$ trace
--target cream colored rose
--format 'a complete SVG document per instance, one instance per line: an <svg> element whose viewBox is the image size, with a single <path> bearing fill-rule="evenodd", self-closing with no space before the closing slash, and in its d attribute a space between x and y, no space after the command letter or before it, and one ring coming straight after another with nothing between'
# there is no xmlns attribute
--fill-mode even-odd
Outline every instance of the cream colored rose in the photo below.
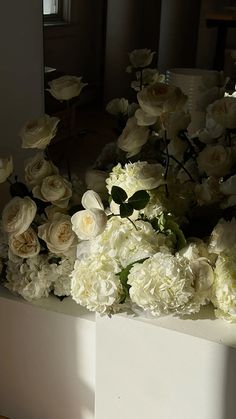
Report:
<svg viewBox="0 0 236 419"><path fill-rule="evenodd" d="M70 199L72 194L71 184L65 179L59 175L53 175L46 177L43 181L41 185L37 185L33 188L32 193L33 191L33 196L41 200L46 202L50 202L54 205L63 208L67 208Z"/></svg>
<svg viewBox="0 0 236 419"><path fill-rule="evenodd" d="M26 231L18 235L10 234L9 239L9 247L12 253L17 256L23 258L30 258L36 256L40 251L40 244L37 236L35 232L32 228L28 228Z"/></svg>
<svg viewBox="0 0 236 419"><path fill-rule="evenodd" d="M72 229L71 219L70 216L58 213L56 213L50 222L43 224L38 227L38 236L46 242L48 248L52 253L59 254L66 256L70 255L76 252L76 246L78 241L76 236Z"/></svg>
<svg viewBox="0 0 236 419"><path fill-rule="evenodd" d="M96 192L92 190L87 190L83 195L81 201L82 206L86 209L92 209L96 208L97 209L104 210L104 207L100 197Z"/></svg>
<svg viewBox="0 0 236 419"><path fill-rule="evenodd" d="M210 144L215 142L221 138L224 132L224 128L208 115L206 117L206 124L205 128L198 131L194 136L198 136L199 140L204 143L206 144Z"/></svg>
<svg viewBox="0 0 236 419"><path fill-rule="evenodd" d="M28 160L25 166L25 179L27 183L31 186L34 186L41 183L45 177L55 174L58 174L58 168L50 161L45 159L41 153L37 153L36 155Z"/></svg>
<svg viewBox="0 0 236 419"><path fill-rule="evenodd" d="M183 94L179 88L162 83L155 83L144 88L137 94L137 98L140 106L142 110L146 113L156 117L161 115L166 112L174 112L182 109L185 104L187 100L187 96Z"/></svg>
<svg viewBox="0 0 236 419"><path fill-rule="evenodd" d="M207 145L199 154L197 160L198 165L200 172L205 173L209 176L218 177L218 178L226 175L231 170L232 162L231 151L229 147L224 147L221 145Z"/></svg>
<svg viewBox="0 0 236 419"><path fill-rule="evenodd" d="M73 215L71 219L73 232L74 231L80 240L88 240L97 236L103 232L106 226L107 221L107 217L104 211L96 208L91 209L79 211Z"/></svg>
<svg viewBox="0 0 236 419"><path fill-rule="evenodd" d="M17 235L24 233L29 227L33 220L36 214L37 208L35 203L28 197L21 198L19 197L14 197L5 207L2 214L2 219L3 229L7 232L12 234Z"/></svg>
<svg viewBox="0 0 236 419"><path fill-rule="evenodd" d="M209 106L207 110L209 114L214 120L225 128L232 129L236 128L236 97L224 97L218 100L217 100Z"/></svg>
<svg viewBox="0 0 236 419"><path fill-rule="evenodd" d="M54 215L60 213L60 214L64 214L68 211L67 210L66 208L61 208L57 206L53 205L50 205L46 207L44 211L45 212L47 217L49 221L53 221L52 220L54 216Z"/></svg>
<svg viewBox="0 0 236 419"><path fill-rule="evenodd" d="M52 139L56 134L57 126L60 120L56 117L52 117L45 115L36 120L32 120L26 123L26 125L21 129L20 136L22 140L22 148L30 148L45 149L50 143Z"/></svg>
<svg viewBox="0 0 236 419"><path fill-rule="evenodd" d="M79 96L82 90L87 84L82 82L82 77L70 76L71 75L66 75L61 77L60 77L49 82L50 89L47 89L55 99L62 101L65 100L69 100L75 97Z"/></svg>
<svg viewBox="0 0 236 419"><path fill-rule="evenodd" d="M137 68L141 68L146 67L150 65L153 59L155 52L151 52L151 50L149 49L135 49L129 54L129 58L131 63L133 67Z"/></svg>
<svg viewBox="0 0 236 419"><path fill-rule="evenodd" d="M6 181L9 176L10 176L13 171L13 163L12 156L11 156L7 158L0 158L0 183L2 183Z"/></svg>
<svg viewBox="0 0 236 419"><path fill-rule="evenodd" d="M149 135L149 131L146 127L138 126L135 117L131 117L127 122L126 126L117 141L117 144L119 148L127 153L126 157L128 158L134 156L140 152L143 145L147 142Z"/></svg>
<svg viewBox="0 0 236 419"><path fill-rule="evenodd" d="M137 109L135 113L135 117L139 126L148 126L153 125L156 123L157 119L157 117L152 115L148 114L145 112L140 108L141 109Z"/></svg>
<svg viewBox="0 0 236 419"><path fill-rule="evenodd" d="M107 112L113 115L126 115L128 114L129 104L128 100L124 98L116 98L114 99L113 99L107 104L106 109Z"/></svg>
<svg viewBox="0 0 236 419"><path fill-rule="evenodd" d="M87 187L89 190L93 190L99 194L103 197L107 195L106 180L107 179L109 175L107 172L99 170L92 169L87 171L85 175L85 180Z"/></svg>

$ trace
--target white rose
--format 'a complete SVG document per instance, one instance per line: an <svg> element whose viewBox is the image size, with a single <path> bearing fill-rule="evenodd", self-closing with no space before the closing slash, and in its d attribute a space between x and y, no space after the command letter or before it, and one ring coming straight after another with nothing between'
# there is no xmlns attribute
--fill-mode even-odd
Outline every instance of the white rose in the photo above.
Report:
<svg viewBox="0 0 236 419"><path fill-rule="evenodd" d="M204 144L209 144L213 143L221 138L224 132L224 128L208 115L206 117L206 126L204 129L200 130L194 134L195 138L197 136L201 142L206 143Z"/></svg>
<svg viewBox="0 0 236 419"><path fill-rule="evenodd" d="M27 122L25 126L21 130L20 134L22 141L22 148L31 148L44 149L48 146L52 139L56 134L57 126L60 120L56 117L52 117L45 115L38 119Z"/></svg>
<svg viewBox="0 0 236 419"><path fill-rule="evenodd" d="M187 96L183 94L179 88L162 83L156 83L146 87L140 91L137 95L138 102L143 111L153 116L159 116L166 112L173 112L182 109L185 104L187 100Z"/></svg>
<svg viewBox="0 0 236 419"><path fill-rule="evenodd" d="M141 109L137 109L135 113L135 117L139 126L148 126L153 125L156 123L157 119L157 117L152 115L148 114Z"/></svg>
<svg viewBox="0 0 236 419"><path fill-rule="evenodd" d="M61 77L60 77L49 82L50 89L47 89L55 99L62 101L65 100L69 100L75 97L79 96L82 90L87 84L82 82L82 77L79 77L66 75Z"/></svg>
<svg viewBox="0 0 236 419"><path fill-rule="evenodd" d="M72 194L71 184L65 179L59 175L53 175L46 177L43 181L41 185L37 185L33 188L32 193L33 191L33 196L41 200L46 202L50 202L56 206L63 208L67 208L70 199Z"/></svg>
<svg viewBox="0 0 236 419"><path fill-rule="evenodd" d="M106 179L107 179L109 175L107 172L99 170L92 169L87 171L85 175L85 180L87 187L89 190L93 190L99 194L104 198L107 194L106 183Z"/></svg>
<svg viewBox="0 0 236 419"><path fill-rule="evenodd" d="M224 97L218 100L217 100L209 106L207 110L210 115L216 122L220 124L225 128L232 129L236 128L236 98L234 97Z"/></svg>
<svg viewBox="0 0 236 419"><path fill-rule="evenodd" d="M123 98L116 98L109 101L109 102L106 107L106 111L111 114L114 115L127 115L128 113L129 103L127 99Z"/></svg>
<svg viewBox="0 0 236 419"><path fill-rule="evenodd" d="M1 183L5 182L10 175L13 171L13 163L12 156L11 156L7 158L0 158L0 183Z"/></svg>
<svg viewBox="0 0 236 419"><path fill-rule="evenodd" d="M75 234L72 230L71 220L70 216L57 213L50 222L43 224L38 227L38 236L46 242L48 248L52 253L59 254L66 256L70 255L76 252L77 239Z"/></svg>
<svg viewBox="0 0 236 419"><path fill-rule="evenodd" d="M103 232L106 226L107 221L107 217L104 211L100 209L95 208L79 211L73 215L71 219L73 232L74 231L80 240L88 240L97 236Z"/></svg>
<svg viewBox="0 0 236 419"><path fill-rule="evenodd" d="M127 158L134 156L139 153L143 145L147 142L149 135L149 131L147 128L143 127L137 125L136 119L132 116L127 122L126 126L117 141L117 144L119 148L127 153Z"/></svg>
<svg viewBox="0 0 236 419"><path fill-rule="evenodd" d="M14 197L5 207L2 214L2 219L3 229L7 232L12 234L17 235L24 233L29 227L33 220L36 214L37 208L35 203L28 197L21 198L19 197Z"/></svg>
<svg viewBox="0 0 236 419"><path fill-rule="evenodd" d="M12 234L10 234L9 239L9 247L12 253L17 256L23 258L30 258L36 256L40 251L40 244L37 236L35 232L32 228L28 228L26 231L18 235Z"/></svg>
<svg viewBox="0 0 236 419"><path fill-rule="evenodd" d="M133 67L138 68L142 67L141 68L149 66L151 63L155 52L151 52L151 50L149 49L135 49L129 54L129 58L131 63Z"/></svg>
<svg viewBox="0 0 236 419"><path fill-rule="evenodd" d="M209 246L209 250L214 253L219 254L225 251L234 249L236 244L236 219L234 218L229 222L228 222L223 219L220 220L213 230L210 237Z"/></svg>
<svg viewBox="0 0 236 419"><path fill-rule="evenodd" d="M219 180L214 177L211 176L206 179L203 179L201 184L196 184L195 189L195 194L199 205L209 205L218 202L222 197L222 193L221 195L219 184Z"/></svg>
<svg viewBox="0 0 236 419"><path fill-rule="evenodd" d="M82 197L81 203L84 208L90 210L88 209L93 209L95 208L100 210L104 210L104 207L100 197L96 192L92 190L89 190L85 192Z"/></svg>
<svg viewBox="0 0 236 419"><path fill-rule="evenodd" d="M58 174L58 168L50 161L45 159L41 153L37 153L34 157L30 158L25 166L25 179L27 183L31 186L34 186L41 183L45 177L55 174Z"/></svg>
<svg viewBox="0 0 236 419"><path fill-rule="evenodd" d="M220 177L225 176L231 170L232 162L231 151L229 147L224 147L221 145L207 145L199 154L197 160L198 166L200 171L207 174L207 176Z"/></svg>

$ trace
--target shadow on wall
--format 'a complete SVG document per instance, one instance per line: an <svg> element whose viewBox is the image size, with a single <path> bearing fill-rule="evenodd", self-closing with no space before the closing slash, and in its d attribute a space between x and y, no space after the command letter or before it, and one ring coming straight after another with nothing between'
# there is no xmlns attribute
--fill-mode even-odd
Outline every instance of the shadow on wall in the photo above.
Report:
<svg viewBox="0 0 236 419"><path fill-rule="evenodd" d="M4 414L12 419L94 419L94 366L93 362L94 354L94 323L86 320L51 312L25 304L2 299L0 309L1 319L5 319L1 327L0 368L1 372L0 393L0 414Z"/></svg>
<svg viewBox="0 0 236 419"><path fill-rule="evenodd" d="M228 348L226 354L226 360L225 377L221 379L225 379L224 392L224 404L223 409L222 419L236 419L236 398L235 394L236 388L236 349Z"/></svg>

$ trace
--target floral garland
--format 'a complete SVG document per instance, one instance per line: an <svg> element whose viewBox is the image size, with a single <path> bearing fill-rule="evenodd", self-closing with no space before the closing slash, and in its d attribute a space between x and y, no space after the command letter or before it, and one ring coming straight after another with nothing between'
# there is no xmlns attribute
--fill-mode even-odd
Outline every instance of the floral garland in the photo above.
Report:
<svg viewBox="0 0 236 419"><path fill-rule="evenodd" d="M86 192L78 194L70 181L61 175L48 156L48 145L56 133L58 119L46 116L33 123L28 123L21 133L23 147L38 148L45 151L33 157L25 166L25 179L27 186L18 182L11 184L11 191L14 196L4 209L2 217L2 245L0 250L2 277L7 288L29 300L48 296L51 292L59 296L71 296L78 303L93 311L110 315L119 312L145 313L155 316L172 314L184 316L199 312L203 305L213 304L217 316L232 322L236 322L236 221L235 217L236 195L236 144L235 140L236 120L236 94L224 95L226 81L221 73L214 72L214 90L211 80L203 80L208 89L203 102L207 106L206 127L191 135L187 132L192 116L185 110L187 98L180 89L164 83L164 77L154 68L149 68L154 56L150 49L134 50L130 55L130 65L127 69L128 73L135 73L136 80L131 82L131 86L137 94L137 103L130 103L124 98L111 100L107 106L107 111L116 116L119 135L117 142L108 144L101 153L93 167L88 170L85 177L87 188ZM53 82L52 93L58 100L67 100L81 93L81 79L67 77ZM0 182L8 180L12 170L12 158L1 159ZM80 208L74 206L76 194ZM73 184L78 187L78 179Z"/></svg>

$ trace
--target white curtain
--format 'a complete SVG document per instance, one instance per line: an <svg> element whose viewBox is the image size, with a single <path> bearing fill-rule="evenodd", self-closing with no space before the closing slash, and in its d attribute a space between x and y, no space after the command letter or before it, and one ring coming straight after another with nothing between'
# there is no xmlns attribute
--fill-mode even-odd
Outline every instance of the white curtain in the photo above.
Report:
<svg viewBox="0 0 236 419"><path fill-rule="evenodd" d="M43 0L43 13L46 14L53 14L58 12L58 0Z"/></svg>

